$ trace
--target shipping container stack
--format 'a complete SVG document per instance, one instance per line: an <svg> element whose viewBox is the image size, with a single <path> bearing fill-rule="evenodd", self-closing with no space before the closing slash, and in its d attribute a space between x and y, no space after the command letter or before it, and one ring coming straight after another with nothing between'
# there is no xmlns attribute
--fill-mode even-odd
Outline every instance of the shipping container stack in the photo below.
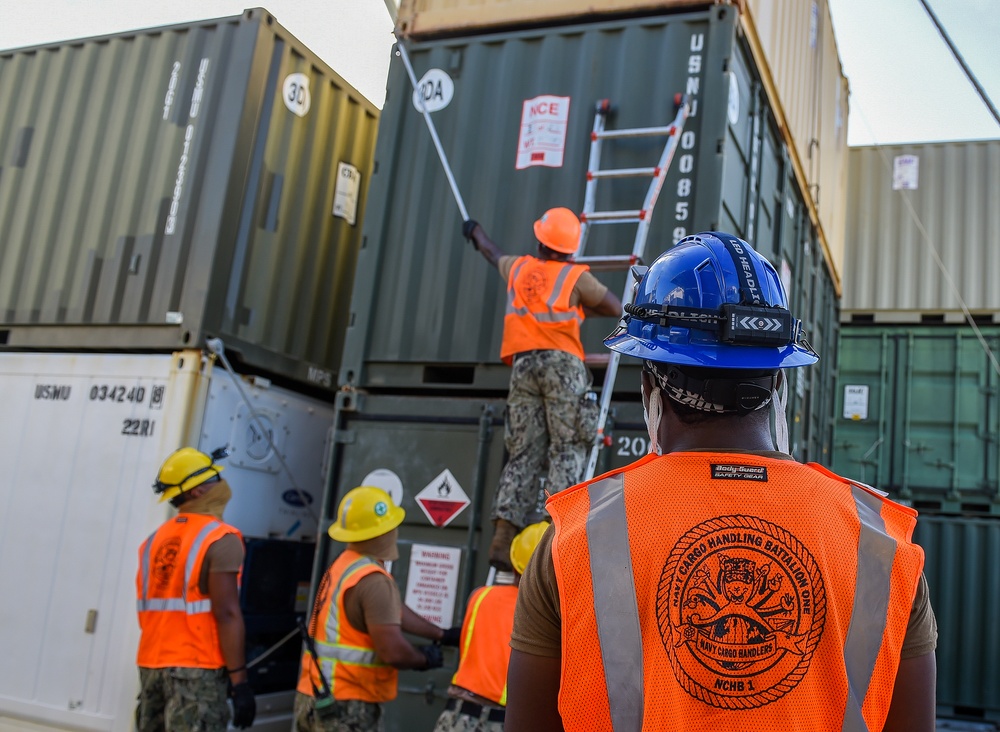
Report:
<svg viewBox="0 0 1000 732"><path fill-rule="evenodd" d="M1000 274L1000 213L995 204L995 192L1000 184L1000 140L853 148L851 152L845 268L833 470L863 481L918 509L920 516L914 537L926 550L926 572L938 621L938 702L941 715L985 723L1000 721L1000 640L989 615L1000 587L1000 453L997 446L1000 433L1000 297L995 286Z"/></svg>
<svg viewBox="0 0 1000 732"><path fill-rule="evenodd" d="M334 414L333 402L374 148L378 111L260 8L240 16L0 53L0 332L1 458L6 467L0 490L0 578L11 591L1 597L0 729L131 729L137 689L134 581L138 546L168 515L150 488L161 463L174 449L190 444L206 451L228 444L233 452L223 464L234 494L225 515L248 539L240 599L246 619L248 660L254 661L294 628L307 607ZM301 647L295 637L250 668L250 679L258 694L259 729L288 729ZM220 338L226 363L208 350Z"/></svg>
<svg viewBox="0 0 1000 732"><path fill-rule="evenodd" d="M674 94L688 94L693 109L654 211L646 249L647 263L688 233L719 228L746 238L775 264L822 360L796 376L789 398L792 449L797 458L829 463L839 311L839 260L845 178L847 96L825 3L814 3L815 13L788 2L783 24L768 6L610 0L588 4L585 16L572 2L402 2L397 25L468 211L509 254L531 253L535 246L531 225L545 209L560 205L581 212L595 106L605 98L615 107L607 129L666 125L674 118ZM409 604L441 625L460 622L466 596L488 573L485 546L491 538L490 504L505 457L502 419L510 370L498 360L506 291L497 274L461 236L460 216L400 57L392 58L388 83L340 376L331 479L323 514L330 519L342 494L365 481L384 486L400 498L408 516L401 530L401 557L392 570ZM638 396L638 365L623 363L614 391L607 447L601 452L598 473L646 455L648 440ZM435 674L402 673L400 697L388 707L387 730L430 729L443 703L456 658L446 657L446 667ZM638 139L605 144L601 168L651 167L662 149L662 140ZM598 187L598 211L639 208L649 181L627 180ZM587 255L623 254L631 250L634 229L610 226L591 230ZM615 326L611 319L588 318L583 328L585 352L606 355L602 340ZM596 276L620 294L626 273L601 271ZM600 390L605 365L592 357L595 390ZM780 97L809 89L808 102ZM341 549L332 543L319 552L329 560ZM535 133L541 124L552 135L541 141Z"/></svg>

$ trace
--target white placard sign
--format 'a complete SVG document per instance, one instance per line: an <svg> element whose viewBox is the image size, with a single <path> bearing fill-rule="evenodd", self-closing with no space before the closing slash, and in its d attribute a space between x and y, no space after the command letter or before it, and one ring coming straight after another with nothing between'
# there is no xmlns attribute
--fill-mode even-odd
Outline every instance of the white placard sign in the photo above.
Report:
<svg viewBox="0 0 1000 732"><path fill-rule="evenodd" d="M447 628L453 625L458 575L462 550L456 547L447 547L434 545L412 544L404 603L410 608L433 624Z"/></svg>
<svg viewBox="0 0 1000 732"><path fill-rule="evenodd" d="M523 101L521 124L516 159L516 169L522 169L533 166L562 167L567 132L570 97L543 95Z"/></svg>
<svg viewBox="0 0 1000 732"><path fill-rule="evenodd" d="M301 73L294 73L287 76L284 80L282 88L282 96L284 103L288 110L300 117L304 117L309 112L311 105L311 95L309 87L309 77Z"/></svg>
<svg viewBox="0 0 1000 732"><path fill-rule="evenodd" d="M418 83L418 88L411 94L411 100L414 107L418 112L422 111L418 92L423 98L423 107L428 113L438 111L448 106L454 95L454 82L446 72L440 69L432 68L425 73Z"/></svg>
<svg viewBox="0 0 1000 732"><path fill-rule="evenodd" d="M893 182L892 186L893 190L916 190L918 187L919 157L915 155L902 155L894 157L893 170Z"/></svg>
<svg viewBox="0 0 1000 732"><path fill-rule="evenodd" d="M845 385L844 390L844 403L843 416L845 419L858 420L868 419L869 392L869 385Z"/></svg>
<svg viewBox="0 0 1000 732"><path fill-rule="evenodd" d="M345 219L351 226L355 225L359 193L361 182L361 174L358 169L348 163L340 162L338 166L334 198L333 215Z"/></svg>

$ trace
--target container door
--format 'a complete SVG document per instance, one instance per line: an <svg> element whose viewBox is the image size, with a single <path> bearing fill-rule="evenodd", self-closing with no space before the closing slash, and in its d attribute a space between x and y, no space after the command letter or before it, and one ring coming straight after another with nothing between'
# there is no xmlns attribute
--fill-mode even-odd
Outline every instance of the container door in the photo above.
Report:
<svg viewBox="0 0 1000 732"><path fill-rule="evenodd" d="M168 355L0 354L0 464L5 465L0 491L0 579L8 590L0 595L0 729L23 729L25 718L52 728L129 730L138 682L134 662L138 637L134 582L138 544L167 516L164 507L156 502L150 486L164 457L183 444L201 384L201 357L197 351Z"/></svg>

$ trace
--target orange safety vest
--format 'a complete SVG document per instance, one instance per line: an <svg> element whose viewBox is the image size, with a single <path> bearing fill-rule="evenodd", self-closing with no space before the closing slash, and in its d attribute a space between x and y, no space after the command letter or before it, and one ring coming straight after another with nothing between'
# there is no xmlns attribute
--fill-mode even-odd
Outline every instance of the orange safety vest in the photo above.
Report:
<svg viewBox="0 0 1000 732"><path fill-rule="evenodd" d="M652 456L551 497L546 504L556 526L552 555L559 589L562 625L562 675L558 706L566 730L709 732L738 729L749 732L881 731L887 715L909 616L923 566L923 550L910 541L917 513L815 465L745 454L696 452Z"/></svg>
<svg viewBox="0 0 1000 732"><path fill-rule="evenodd" d="M354 628L346 618L343 595L364 577L375 572L389 573L374 558L346 549L332 564L322 581L309 627L319 657L321 670L331 689L334 698L338 700L359 700L376 703L393 700L397 694L397 670L378 659L371 636ZM313 697L313 689L322 690L323 686L315 662L307 649L302 656L302 668L297 691Z"/></svg>
<svg viewBox="0 0 1000 732"><path fill-rule="evenodd" d="M460 645L459 667L452 679L452 683L505 707L507 694L506 681L511 649L509 643L512 631L518 587L498 585L478 588L470 597L463 624Z"/></svg>
<svg viewBox="0 0 1000 732"><path fill-rule="evenodd" d="M139 549L139 568L136 579L138 616L141 632L136 665L147 668L165 668L170 667L216 669L226 666L219 642L217 622L213 614L210 597L199 590L199 582L203 561L210 545L227 534L235 534L243 540L239 530L207 514L181 513L165 523L146 539Z"/></svg>
<svg viewBox="0 0 1000 732"><path fill-rule="evenodd" d="M570 299L574 288L581 275L590 268L585 265L577 265L525 255L515 260L508 278L507 301L501 350L501 359L510 366L515 354L536 349L564 351L584 360L584 354L580 336L580 328L585 316L582 306L570 307Z"/></svg>

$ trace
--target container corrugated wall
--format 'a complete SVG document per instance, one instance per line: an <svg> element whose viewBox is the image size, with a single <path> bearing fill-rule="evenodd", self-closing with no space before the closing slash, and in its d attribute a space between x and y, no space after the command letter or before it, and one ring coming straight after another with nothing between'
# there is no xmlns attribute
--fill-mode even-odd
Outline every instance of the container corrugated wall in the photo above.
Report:
<svg viewBox="0 0 1000 732"><path fill-rule="evenodd" d="M838 281L843 267L845 200L847 180L847 149L848 83L843 74L833 30L828 0L751 0L736 3L684 0L603 0L583 4L569 0L530 1L526 0L401 0L397 28L403 35L417 38L464 35L536 25L563 24L623 14L661 14L731 4L741 10L741 29L746 33L756 61L783 130L793 142L793 158L802 186L808 189L815 216L820 223L821 237Z"/></svg>
<svg viewBox="0 0 1000 732"><path fill-rule="evenodd" d="M962 321L959 293L971 312L983 320L997 322L1000 309L1000 207L996 203L996 191L1000 189L1000 140L852 148L850 155L850 192L846 233L851 245L845 264L842 319L882 322ZM935 261L938 256L946 272Z"/></svg>
<svg viewBox="0 0 1000 732"><path fill-rule="evenodd" d="M978 337L968 326L915 327L842 325L833 460L833 471L868 483L923 510L956 514L1000 515L1000 475L998 471L1000 424L1000 379ZM1000 352L1000 327L982 326L984 342L994 354Z"/></svg>
<svg viewBox="0 0 1000 732"><path fill-rule="evenodd" d="M248 365L331 388L339 359L377 126L377 110L261 9L235 17L0 53L0 329L0 345L18 348L113 349L198 347L210 336L220 336ZM340 192L358 198L354 224L333 213ZM344 184L340 162L354 167L361 185Z"/></svg>
<svg viewBox="0 0 1000 732"><path fill-rule="evenodd" d="M670 122L675 92L691 88L696 106L654 212L646 256L649 262L684 234L719 227L747 238L782 271L795 306L808 313L814 302L825 302L822 318L836 320L837 288L773 115L746 45L738 38L736 8L721 5L704 12L640 18L411 44L409 53L418 76L437 67L455 82L452 102L433 116L470 214L511 254L534 250L530 224L548 207L559 205L581 210L595 102L609 97L618 110L609 128L645 127ZM509 372L498 363L505 290L495 272L460 236L460 218L424 123L412 104L409 83L398 59L392 63L376 156L377 166L365 228L366 247L361 251L340 382L359 387L505 389ZM570 97L563 166L514 169L523 102L543 93ZM604 148L602 167L641 167L655 163L662 141L628 140ZM644 198L646 180L601 181L597 205L604 210L636 208ZM630 249L634 228L605 226L592 231L587 254L620 254ZM583 325L586 352L605 352L601 340L612 329L612 322L594 318ZM623 290L625 274L598 274L617 293ZM818 346L825 356L836 348L828 331ZM651 87L642 69L655 70L658 83Z"/></svg>
<svg viewBox="0 0 1000 732"><path fill-rule="evenodd" d="M996 621L996 609L1000 602L1000 521L993 519L952 518L920 515L913 539L925 549L925 572L938 625L937 666L937 702L941 716L960 716L973 720L1000 722L1000 628Z"/></svg>
<svg viewBox="0 0 1000 732"><path fill-rule="evenodd" d="M744 22L754 24L754 34L758 38L776 88L775 100L782 110L812 199L837 273L842 275L845 250L844 224L845 220L848 166L847 125L849 106L849 85L841 67L828 0L748 0L750 15L744 15Z"/></svg>

